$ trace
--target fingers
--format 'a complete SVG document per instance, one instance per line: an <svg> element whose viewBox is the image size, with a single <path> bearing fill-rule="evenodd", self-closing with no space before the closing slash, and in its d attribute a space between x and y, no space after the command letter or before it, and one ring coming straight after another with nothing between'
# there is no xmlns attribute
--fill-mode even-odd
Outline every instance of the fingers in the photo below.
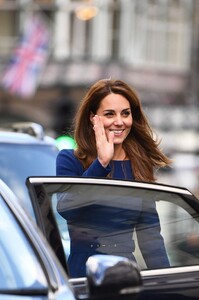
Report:
<svg viewBox="0 0 199 300"><path fill-rule="evenodd" d="M104 127L103 122L100 116L96 115L93 118L93 128L95 133L96 145L97 150L98 158L102 166L106 167L109 163L113 156L114 152L114 143L113 145L114 133L112 132L108 132L106 136L106 133Z"/></svg>
<svg viewBox="0 0 199 300"><path fill-rule="evenodd" d="M102 139L112 144L114 140L114 133L110 131L106 133L108 134L106 135L103 123L100 116L99 115L95 115L93 118L93 128L95 132L96 139L98 140Z"/></svg>
<svg viewBox="0 0 199 300"><path fill-rule="evenodd" d="M105 132L103 124L100 116L96 115L93 118L93 128L95 132L96 137L105 136Z"/></svg>
<svg viewBox="0 0 199 300"><path fill-rule="evenodd" d="M111 130L108 134L107 138L109 143L112 144L113 144L114 140L114 132L111 132Z"/></svg>
<svg viewBox="0 0 199 300"><path fill-rule="evenodd" d="M103 125L101 121L101 120L100 116L96 115L93 117L93 123L94 127L98 126Z"/></svg>

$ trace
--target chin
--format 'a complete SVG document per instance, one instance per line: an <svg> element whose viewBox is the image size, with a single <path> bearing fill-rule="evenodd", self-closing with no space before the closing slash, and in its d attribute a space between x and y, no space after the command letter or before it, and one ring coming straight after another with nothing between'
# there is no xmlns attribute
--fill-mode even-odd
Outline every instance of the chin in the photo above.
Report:
<svg viewBox="0 0 199 300"><path fill-rule="evenodd" d="M123 139L119 139L118 138L114 139L114 142L113 142L115 145L122 144L124 140Z"/></svg>

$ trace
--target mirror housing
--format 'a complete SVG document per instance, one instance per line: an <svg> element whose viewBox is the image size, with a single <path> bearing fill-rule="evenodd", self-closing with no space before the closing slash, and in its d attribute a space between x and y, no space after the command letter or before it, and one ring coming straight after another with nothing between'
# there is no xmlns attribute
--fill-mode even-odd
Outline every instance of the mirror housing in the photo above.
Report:
<svg viewBox="0 0 199 300"><path fill-rule="evenodd" d="M113 296L114 299L121 298L125 295L125 300L129 294L132 300L132 295L137 295L141 289L142 285L142 280L140 272L136 263L126 258L120 256L106 255L93 255L87 260L86 267L87 276L89 293L91 298L104 298L108 297L110 300Z"/></svg>

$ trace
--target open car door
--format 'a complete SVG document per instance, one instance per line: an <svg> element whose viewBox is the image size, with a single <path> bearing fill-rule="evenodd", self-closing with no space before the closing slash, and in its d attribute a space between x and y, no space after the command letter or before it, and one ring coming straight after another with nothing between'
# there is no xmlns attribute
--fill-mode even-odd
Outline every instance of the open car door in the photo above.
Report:
<svg viewBox="0 0 199 300"><path fill-rule="evenodd" d="M82 288L82 293L86 293L88 271L86 262L94 256L100 256L123 257L139 268L143 283L143 287L139 295L140 299L199 299L199 200L186 189L165 185L126 181L121 180L67 177L29 177L26 182L28 187L37 223L54 250L69 276L72 284ZM115 277L110 277L113 284L119 279L120 284L128 276L119 269ZM98 266L95 270L99 278L103 268ZM91 263L90 268L94 269L95 263ZM133 287L139 286L138 281ZM118 277L118 273L123 275Z"/></svg>

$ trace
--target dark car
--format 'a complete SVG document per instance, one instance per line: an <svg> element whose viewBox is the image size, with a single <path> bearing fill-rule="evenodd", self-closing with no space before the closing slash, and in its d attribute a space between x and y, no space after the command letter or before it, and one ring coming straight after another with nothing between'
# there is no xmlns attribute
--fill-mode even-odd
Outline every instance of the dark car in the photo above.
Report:
<svg viewBox="0 0 199 300"><path fill-rule="evenodd" d="M29 122L19 122L2 125L0 128L0 177L12 190L17 196L23 206L32 214L29 195L25 183L26 178L29 176L46 176L50 175L54 176L56 174L55 163L58 151L55 140L45 134L41 125Z"/></svg>
<svg viewBox="0 0 199 300"><path fill-rule="evenodd" d="M75 292L67 276L67 267L64 263L61 265L54 252L42 234L39 229L18 202L18 200L6 184L0 179L0 213L1 211L0 225L0 300L73 300L77 299L75 293L87 289L87 299L92 299L96 294L98 299L106 299L112 289L115 290L114 296L119 296L120 290L132 297L137 294L137 290L141 287L141 278L136 266L124 258L120 257L102 256L94 256L88 261L87 272L87 278L78 281ZM126 279L121 282L120 278L123 278L128 270L128 275ZM54 249L58 250L59 244L53 244ZM61 248L59 254L59 258L62 253ZM115 278L111 283L110 278ZM97 265L97 272L94 270ZM117 299L122 299L122 296Z"/></svg>
<svg viewBox="0 0 199 300"><path fill-rule="evenodd" d="M165 185L121 180L86 178L54 177L31 177L27 179L27 185L38 225L52 246L61 263L68 266L70 280L78 294L79 298L87 297L87 282L84 276L87 272L85 261L98 255L108 255L125 257L138 265L143 284L142 288L137 295L139 299L199 299L199 201L188 189ZM100 283L100 272L101 268L94 262L92 267L96 272L95 276ZM125 276L116 281L122 283ZM60 254L60 248L64 252L64 256ZM112 275L111 283L114 283L115 279ZM78 290L78 286L82 286L82 290ZM115 287L111 291L114 293Z"/></svg>
<svg viewBox="0 0 199 300"><path fill-rule="evenodd" d="M39 232L38 228L32 223L25 212L19 204L17 198L5 184L0 179L0 210L1 214L0 223L0 292L0 299L4 300L7 299L25 299L43 300L52 299L65 299L74 300L73 292L63 269L50 247Z"/></svg>

